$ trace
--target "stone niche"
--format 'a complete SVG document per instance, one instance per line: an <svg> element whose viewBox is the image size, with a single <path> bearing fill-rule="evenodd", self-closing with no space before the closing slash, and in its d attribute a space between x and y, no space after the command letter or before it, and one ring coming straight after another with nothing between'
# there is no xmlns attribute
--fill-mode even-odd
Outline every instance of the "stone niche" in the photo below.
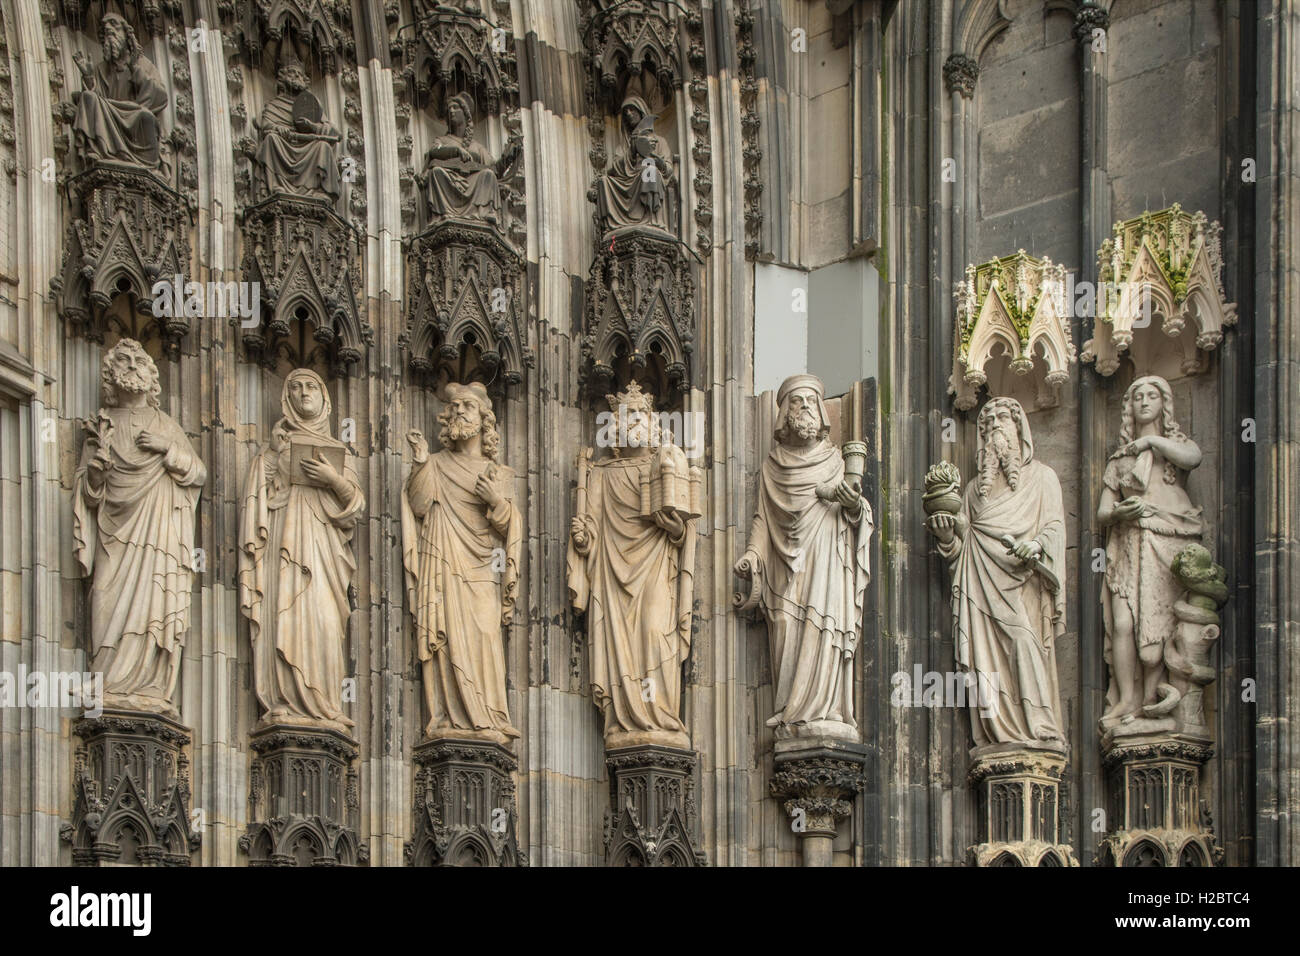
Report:
<svg viewBox="0 0 1300 956"><path fill-rule="evenodd" d="M963 411L975 408L980 388L986 386L990 395L1015 397L1022 405L1040 410L1058 405L1061 387L1068 379L1077 354L1070 335L1065 267L1029 255L1022 249L1015 254L966 267L965 279L959 282L955 291L956 316L954 368L948 384L956 408Z"/></svg>
<svg viewBox="0 0 1300 956"><path fill-rule="evenodd" d="M472 1L452 6L415 1L415 30L405 33L400 45L400 85L411 93L414 110L430 114L433 129L418 168L406 167L402 183L415 194L404 201L404 220L415 220L418 232L407 241L407 316L399 341L416 382L427 387L480 381L496 395L521 382L535 360L526 325L528 313L522 244L525 240L522 139L516 59L508 19L489 20ZM398 145L409 153L411 137L408 133Z"/></svg>
<svg viewBox="0 0 1300 956"><path fill-rule="evenodd" d="M1227 328L1237 323L1236 305L1226 300L1223 281L1222 229L1218 221L1209 221L1203 212L1187 213L1176 203L1168 208L1114 224L1113 236L1105 240L1098 252L1099 276L1092 336L1085 342L1081 361L1094 363L1097 372L1105 377L1116 373L1125 354L1130 357L1139 375L1154 374L1170 379L1205 371L1208 352L1217 348Z"/></svg>

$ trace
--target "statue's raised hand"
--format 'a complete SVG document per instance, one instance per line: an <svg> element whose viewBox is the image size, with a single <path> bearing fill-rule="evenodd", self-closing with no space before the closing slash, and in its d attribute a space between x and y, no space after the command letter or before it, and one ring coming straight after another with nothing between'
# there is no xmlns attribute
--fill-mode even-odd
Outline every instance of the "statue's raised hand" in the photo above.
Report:
<svg viewBox="0 0 1300 956"><path fill-rule="evenodd" d="M136 438L136 444L138 448L159 454L165 454L171 449L171 443L161 436L156 435L147 430L142 430Z"/></svg>
<svg viewBox="0 0 1300 956"><path fill-rule="evenodd" d="M423 435L419 430L412 430L407 433L406 438L412 449L413 457L416 464L423 464L428 458L428 448L427 441Z"/></svg>

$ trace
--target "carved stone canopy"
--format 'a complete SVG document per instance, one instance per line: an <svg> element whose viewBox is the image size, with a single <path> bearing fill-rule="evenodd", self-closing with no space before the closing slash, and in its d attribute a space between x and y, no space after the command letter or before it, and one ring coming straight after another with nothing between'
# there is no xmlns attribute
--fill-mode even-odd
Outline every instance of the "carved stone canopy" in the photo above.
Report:
<svg viewBox="0 0 1300 956"><path fill-rule="evenodd" d="M500 114L504 105L517 99L516 61L512 43L494 43L494 27L471 0L459 12L444 3L427 0L413 0L415 30L403 33L402 44L403 74L408 87L422 97L436 85L441 85L445 93L460 90L476 91L482 108L489 114ZM503 21L502 25L508 30L509 24Z"/></svg>
<svg viewBox="0 0 1300 956"><path fill-rule="evenodd" d="M283 354L294 366L325 365L335 375L343 374L362 359L373 340L373 329L359 311L356 294L360 284L354 236L349 226L330 209L328 201L280 194L244 209L244 278L257 283L261 320L243 327L242 340L250 356L272 367ZM304 337L307 327L312 328L310 347ZM300 333L297 342L292 331L296 322Z"/></svg>
<svg viewBox="0 0 1300 956"><path fill-rule="evenodd" d="M408 312L406 328L400 339L411 368L426 386L435 386L445 381L517 384L536 359L526 339L523 302L523 261L518 251L486 224L474 221L446 220L413 240L408 258Z"/></svg>
<svg viewBox="0 0 1300 956"><path fill-rule="evenodd" d="M581 27L587 54L588 65L601 96L611 110L617 110L629 79L648 71L655 76L664 95L682 87L687 57L679 20L684 9L680 4L658 0L633 0L622 2L583 0Z"/></svg>
<svg viewBox="0 0 1300 956"><path fill-rule="evenodd" d="M695 283L693 266L678 241L655 231L632 227L609 234L611 242L593 260L586 292L586 326L582 347L584 384L590 394L601 395L634 379L651 382L652 391L663 400L691 385L695 327Z"/></svg>
<svg viewBox="0 0 1300 956"><path fill-rule="evenodd" d="M1222 340L1225 328L1237 324L1236 305L1225 300L1220 223L1208 221L1204 213L1187 214L1177 202L1169 208L1114 224L1114 236L1104 241L1098 253L1099 285L1092 336L1084 345L1082 361L1095 363L1097 372L1108 377L1118 369L1122 355L1129 351L1136 359L1135 330L1152 337L1157 329L1166 337L1180 340L1182 374L1192 374L1203 365L1203 352L1215 349ZM1139 375L1152 370L1140 367Z"/></svg>
<svg viewBox="0 0 1300 956"><path fill-rule="evenodd" d="M1041 367L1040 386L1032 400L1040 408L1056 404L1056 388L1069 379L1069 367L1077 358L1071 338L1064 266L1027 255L1022 248L1017 254L966 267L966 278L959 282L953 296L956 300L955 357L949 389L957 409L968 410L976 406L979 388L988 384L990 394L1020 398L1015 380L990 382L987 369L997 347L1010 360L1009 367L1018 379Z"/></svg>
<svg viewBox="0 0 1300 956"><path fill-rule="evenodd" d="M182 197L153 172L134 165L101 161L68 182L72 211L65 241L62 272L50 282L57 306L72 333L102 343L110 325L123 325L115 330L124 336L145 339L151 337L114 319L113 302L120 294L129 294L137 312L155 322L153 289L160 280L171 284L178 275L183 284L190 267L189 221ZM157 329L169 357L176 358L191 321L183 308L171 308L156 317Z"/></svg>
<svg viewBox="0 0 1300 956"><path fill-rule="evenodd" d="M336 73L340 67L340 53L355 58L355 41L352 37L351 3L338 3L333 0L256 0L246 3L219 3L222 19L233 20L239 10L240 33L255 63L265 48L277 46L287 39L300 38L308 42L315 51L325 72Z"/></svg>

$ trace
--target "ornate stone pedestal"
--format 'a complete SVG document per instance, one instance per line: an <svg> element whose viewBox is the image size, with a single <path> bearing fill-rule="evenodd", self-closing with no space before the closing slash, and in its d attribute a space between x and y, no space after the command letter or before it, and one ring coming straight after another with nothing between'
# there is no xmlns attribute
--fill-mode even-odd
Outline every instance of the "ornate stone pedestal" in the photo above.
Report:
<svg viewBox="0 0 1300 956"><path fill-rule="evenodd" d="M606 759L610 779L611 809L606 813L604 842L607 866L708 866L707 856L695 846L696 808L694 793L694 772L698 756L694 751L649 744L607 750Z"/></svg>
<svg viewBox="0 0 1300 956"><path fill-rule="evenodd" d="M426 741L415 748L413 758L416 765L413 838L405 844L406 863L412 866L527 866L526 856L518 848L516 833L515 773L518 765L513 753L501 744L482 740L445 738Z"/></svg>
<svg viewBox="0 0 1300 956"><path fill-rule="evenodd" d="M357 742L339 731L319 728L277 724L258 728L251 737L250 746L255 754L251 773L249 827L240 840L240 848L249 855L251 866L325 866L366 864L369 849L358 841L357 772L351 767L358 754Z"/></svg>
<svg viewBox="0 0 1300 956"><path fill-rule="evenodd" d="M865 782L863 772L867 751L866 745L851 741L826 737L794 738L775 741L775 772L769 787L772 796L782 801L795 832L800 836L803 866L828 866L832 865L833 845L838 824L852 815L854 796L863 790Z"/></svg>
<svg viewBox="0 0 1300 956"><path fill-rule="evenodd" d="M79 738L74 775L74 806L71 822L62 825L62 838L73 845L73 861L79 865L151 865L188 866L200 842L199 834L191 830L189 764L185 751L191 743L191 731L174 720L157 714L105 710L100 717L83 717L74 722L73 733Z"/></svg>
<svg viewBox="0 0 1300 956"><path fill-rule="evenodd" d="M977 794L980 843L969 848L970 863L975 866L1048 867L1078 866L1072 847L1062 839L1061 778L1068 761L1065 751L1030 747L1020 744L997 744L973 749L967 781Z"/></svg>
<svg viewBox="0 0 1300 956"><path fill-rule="evenodd" d="M1107 819L1114 827L1098 847L1097 865L1120 867L1214 866L1220 862L1224 853L1216 844L1209 812L1199 794L1200 769L1213 755L1210 738L1177 732L1116 736L1110 731L1103 739L1103 763L1108 775L1111 802Z"/></svg>

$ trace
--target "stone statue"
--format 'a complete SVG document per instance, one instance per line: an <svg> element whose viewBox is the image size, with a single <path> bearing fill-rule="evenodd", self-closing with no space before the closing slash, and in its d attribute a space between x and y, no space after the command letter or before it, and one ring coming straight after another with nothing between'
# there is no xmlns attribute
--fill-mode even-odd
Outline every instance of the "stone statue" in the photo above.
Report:
<svg viewBox="0 0 1300 956"><path fill-rule="evenodd" d="M473 99L467 92L450 97L446 108L447 132L437 137L426 154L422 179L427 211L431 221L445 217L480 219L496 227L505 225L506 212L501 182L521 150L516 142L509 144L500 158L494 160L485 147L473 140Z"/></svg>
<svg viewBox="0 0 1300 956"><path fill-rule="evenodd" d="M348 674L345 652L346 629L351 610L348 590L356 565L352 550L352 534L366 504L344 445L330 434L331 401L324 383L314 371L298 368L287 377L281 393L283 416L274 426L269 444L253 459L246 482L240 522L239 584L241 613L250 620L255 692L264 710L262 725L288 723L345 730L354 724L343 712L343 683Z"/></svg>
<svg viewBox="0 0 1300 956"><path fill-rule="evenodd" d="M446 386L446 407L439 416L442 449L430 456L424 436L417 430L407 434L416 461L402 494L403 549L409 604L414 617L417 652L421 662L425 697L430 714L426 736L483 739L506 745L520 734L510 721L506 691L505 635L515 613L522 542L522 517L514 501L514 472L498 462L500 441L492 406L482 383Z"/></svg>
<svg viewBox="0 0 1300 956"><path fill-rule="evenodd" d="M766 721L778 738L827 736L856 741L860 735L855 717L853 658L858 645L866 588L869 581L869 544L874 525L871 507L856 484L846 478L844 458L828 437L831 424L824 404L824 384L811 374L788 377L778 391L779 414L774 448L762 465L757 488L758 505L747 547L734 569L736 574L752 581L751 604L760 607L767 622L775 689L775 714Z"/></svg>
<svg viewBox="0 0 1300 956"><path fill-rule="evenodd" d="M957 665L968 677L972 732L977 746L1006 743L1037 744L1065 750L1054 642L1065 630L1065 595L1059 579L1065 568L1065 532L1063 499L1058 477L1050 467L1034 459L1032 438L1024 411L1016 399L991 398L979 412L978 476L968 484L957 511L942 506L950 494L945 491L926 523L952 570L953 638Z"/></svg>
<svg viewBox="0 0 1300 956"><path fill-rule="evenodd" d="M1175 605L1183 591L1170 568L1182 548L1201 539L1203 525L1200 508L1193 508L1185 488L1187 473L1201 463L1202 452L1181 430L1174 419L1173 395L1165 379L1149 375L1134 382L1124 395L1119 447L1111 456L1103 476L1104 487L1097 514L1099 526L1108 529L1102 596L1105 637L1105 657L1111 675L1101 727L1108 730L1123 723L1126 732L1141 733L1146 729L1138 720L1146 706L1158 703L1160 685L1166 680L1165 644L1177 631Z"/></svg>
<svg viewBox="0 0 1300 956"><path fill-rule="evenodd" d="M207 472L179 424L159 408L161 389L156 365L137 341L124 338L104 355L101 378L105 404L88 430L74 484L73 509L74 554L85 576L93 574L91 593L92 670L104 673L104 706L176 716L174 698L184 638L188 629L193 574L195 509Z"/></svg>
<svg viewBox="0 0 1300 956"><path fill-rule="evenodd" d="M327 197L332 202L337 201L341 191L335 145L340 139L340 132L323 119L319 102L308 88L309 78L296 57L287 57L277 76L277 95L265 105L255 126L262 134L254 160L265 195L282 194Z"/></svg>
<svg viewBox="0 0 1300 956"><path fill-rule="evenodd" d="M132 28L120 15L108 13L100 20L98 34L103 53L103 61L93 68L83 53L76 52L74 60L82 76L82 91L73 94L76 109L73 124L74 139L81 154L87 161L110 160L156 169L160 166L163 113L168 104L167 91L156 68L142 53Z"/></svg>
<svg viewBox="0 0 1300 956"><path fill-rule="evenodd" d="M648 226L672 232L675 186L672 152L666 140L654 131L654 116L642 96L629 94L620 108L625 145L607 169L592 186L602 230L608 231L631 225Z"/></svg>
<svg viewBox="0 0 1300 956"><path fill-rule="evenodd" d="M586 611L593 697L603 714L606 750L645 744L688 749L691 741L679 716L682 666L690 649L693 604L696 513L681 500L675 505L660 488L685 477L684 454L674 445L663 443L652 397L633 381L623 393L605 396L611 411L627 424L612 444L613 456L586 467L585 454L580 465L577 514L572 520L567 558L568 586L573 608Z"/></svg>

